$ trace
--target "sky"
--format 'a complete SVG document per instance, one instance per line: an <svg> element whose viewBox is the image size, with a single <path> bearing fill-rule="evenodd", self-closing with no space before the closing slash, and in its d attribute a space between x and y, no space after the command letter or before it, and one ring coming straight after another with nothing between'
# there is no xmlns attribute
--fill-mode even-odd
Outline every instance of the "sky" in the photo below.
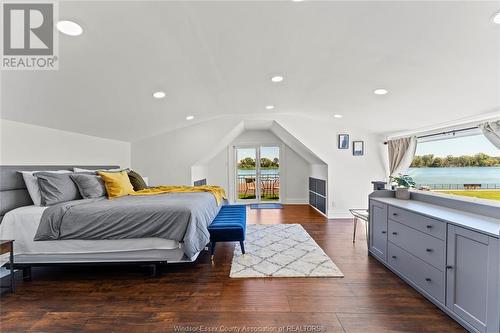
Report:
<svg viewBox="0 0 500 333"><path fill-rule="evenodd" d="M261 147L261 157L266 157L273 161L274 157L279 159L279 147ZM237 157L238 161L246 157L250 157L255 159L256 156L255 149L251 148L238 148L238 155Z"/></svg>
<svg viewBox="0 0 500 333"><path fill-rule="evenodd" d="M500 150L491 143L482 135L475 135L473 136L469 136L450 139L437 141L423 142L419 142L417 145L416 155L434 154L435 156L444 157L450 155L456 156L467 155L473 155L481 152L491 156L500 156Z"/></svg>
<svg viewBox="0 0 500 333"><path fill-rule="evenodd" d="M424 142L419 142L417 146L416 155L420 155L433 154L440 157L445 157L449 155L457 156L466 155L473 155L481 152L491 156L500 156L500 150L491 143L482 135L475 135L443 140ZM276 157L279 158L279 147L261 147L261 157L266 157L272 160ZM255 159L255 149L251 148L240 149L238 151L238 161L245 157L251 157Z"/></svg>

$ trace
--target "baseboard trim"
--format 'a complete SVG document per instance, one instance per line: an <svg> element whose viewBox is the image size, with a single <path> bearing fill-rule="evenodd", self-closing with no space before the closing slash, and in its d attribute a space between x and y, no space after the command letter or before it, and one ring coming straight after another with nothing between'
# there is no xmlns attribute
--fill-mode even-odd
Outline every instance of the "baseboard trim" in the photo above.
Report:
<svg viewBox="0 0 500 333"><path fill-rule="evenodd" d="M332 212L328 214L328 218L331 219L346 219L351 218L352 220L353 216L348 211L346 212L342 211L338 211L336 212Z"/></svg>
<svg viewBox="0 0 500 333"><path fill-rule="evenodd" d="M309 206L325 217L328 218L327 214L324 213L312 205L310 203Z"/></svg>
<svg viewBox="0 0 500 333"><path fill-rule="evenodd" d="M304 198L305 199L286 199L284 200L284 204L293 205L301 205L308 204L308 200Z"/></svg>

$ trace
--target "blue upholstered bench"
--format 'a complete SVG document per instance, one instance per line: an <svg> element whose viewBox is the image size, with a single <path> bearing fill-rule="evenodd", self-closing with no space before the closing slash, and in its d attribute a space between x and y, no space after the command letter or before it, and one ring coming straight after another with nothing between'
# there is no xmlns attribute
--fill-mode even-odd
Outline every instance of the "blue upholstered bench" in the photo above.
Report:
<svg viewBox="0 0 500 333"><path fill-rule="evenodd" d="M245 252L244 247L244 243L246 231L246 205L223 205L221 208L217 216L209 226L208 229L210 233L211 251L212 260L215 252L215 247L217 242L222 242L239 241L243 255Z"/></svg>

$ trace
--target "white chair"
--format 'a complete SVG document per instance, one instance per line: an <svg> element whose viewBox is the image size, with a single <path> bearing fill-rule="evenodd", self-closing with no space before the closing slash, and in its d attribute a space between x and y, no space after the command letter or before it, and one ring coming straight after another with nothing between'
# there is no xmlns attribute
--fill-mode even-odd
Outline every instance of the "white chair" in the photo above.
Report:
<svg viewBox="0 0 500 333"><path fill-rule="evenodd" d="M356 232L358 219L365 221L365 229L366 233L367 245L369 245L368 242L368 229L369 213L367 209L349 209L350 213L353 215L354 219L353 244L356 240Z"/></svg>

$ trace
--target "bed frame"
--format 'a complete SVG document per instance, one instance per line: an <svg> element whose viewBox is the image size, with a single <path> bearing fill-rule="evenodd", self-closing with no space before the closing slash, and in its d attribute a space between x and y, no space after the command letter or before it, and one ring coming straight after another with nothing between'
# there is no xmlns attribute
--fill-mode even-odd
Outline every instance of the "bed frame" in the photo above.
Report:
<svg viewBox="0 0 500 333"><path fill-rule="evenodd" d="M22 175L19 171L38 171L73 170L73 168L78 168L94 170L101 169L115 169L121 167L113 165L102 165L92 166L82 165L78 166L68 165L45 165L41 166L33 165L10 165L6 166L0 165L0 223L6 213L14 209L25 206L33 205L33 203L24 182ZM98 262L86 262L42 263L38 262L34 263L26 263L14 264L14 268L23 270L23 277L26 281L31 279L31 267L38 266L84 265L114 265L119 264L150 265L152 274L154 275L158 274L158 267L163 264L167 264L166 260L160 261L138 261ZM192 262L197 259L198 254L192 258L176 262Z"/></svg>

